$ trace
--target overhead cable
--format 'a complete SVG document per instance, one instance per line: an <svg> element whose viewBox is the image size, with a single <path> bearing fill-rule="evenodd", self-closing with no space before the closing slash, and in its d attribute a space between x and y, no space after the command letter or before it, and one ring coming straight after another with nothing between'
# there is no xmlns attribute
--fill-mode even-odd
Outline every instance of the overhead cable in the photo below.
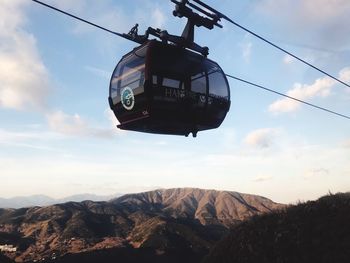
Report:
<svg viewBox="0 0 350 263"><path fill-rule="evenodd" d="M252 82L233 76L234 75L224 74L228 77L247 84L251 85L269 92L275 93L276 94L287 98L298 102L315 108L332 114L348 119L350 119L350 116L345 115L326 108L319 106L316 105L297 98L284 94L275 90L270 89Z"/></svg>
<svg viewBox="0 0 350 263"><path fill-rule="evenodd" d="M350 119L350 116L345 115L331 110L326 108L315 105L310 103L290 96L268 88L262 86L240 78L227 74L225 75L228 77L234 79L259 88L279 95L287 98L307 105L332 114L348 119ZM61 13L78 20L105 31L113 34L127 39L124 34L119 33L111 30L89 21L67 12L45 3L37 0L32 0L32 1L54 10ZM247 29L241 26L225 16L224 18L232 23L254 35L259 38L272 45L295 58L320 71L330 77L340 82L349 87L349 85L341 81L327 73L323 71L303 60L288 52L267 40Z"/></svg>
<svg viewBox="0 0 350 263"><path fill-rule="evenodd" d="M72 14L57 8L53 6L43 2L36 0L32 0L32 1L44 6L61 13L78 20L82 22L86 23L90 25L98 28L105 31L118 36L125 38L123 34L116 32L101 26L84 19Z"/></svg>
<svg viewBox="0 0 350 263"><path fill-rule="evenodd" d="M224 18L231 23L245 31L265 42L274 47L305 64L310 67L320 72L338 82L350 88L350 84L347 83L338 78L331 74L308 62L283 48L261 36L245 27L241 25L229 18L225 16L222 18Z"/></svg>

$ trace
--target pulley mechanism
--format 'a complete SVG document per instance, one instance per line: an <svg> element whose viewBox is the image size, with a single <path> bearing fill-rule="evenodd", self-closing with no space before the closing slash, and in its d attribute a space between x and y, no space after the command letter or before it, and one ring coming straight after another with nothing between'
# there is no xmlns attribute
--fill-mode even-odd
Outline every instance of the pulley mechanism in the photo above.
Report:
<svg viewBox="0 0 350 263"><path fill-rule="evenodd" d="M222 29L222 26L219 22L221 18L228 19L227 17L218 11L199 0L193 0L194 4L188 0L180 0L182 1L171 0L175 5L175 10L173 11L173 15L180 18L187 17L187 23L183 31L181 36L171 35L165 30L157 29L150 27L147 29L144 35L138 35L138 23L133 27L128 34L123 34L124 37L137 43L142 44L146 42L151 34L152 35L167 43L169 42L181 47L187 48L197 52L204 56L208 55L209 51L208 47L202 47L194 42L194 36L195 26L200 27L202 26L210 30L216 26ZM197 11L198 13L194 12L193 9Z"/></svg>

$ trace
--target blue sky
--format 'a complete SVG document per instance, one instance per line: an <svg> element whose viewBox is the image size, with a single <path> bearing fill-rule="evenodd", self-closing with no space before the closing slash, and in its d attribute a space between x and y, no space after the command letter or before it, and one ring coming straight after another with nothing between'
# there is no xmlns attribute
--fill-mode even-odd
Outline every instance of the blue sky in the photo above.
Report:
<svg viewBox="0 0 350 263"><path fill-rule="evenodd" d="M133 43L76 21L27 0L1 0L0 9L0 197L9 197L21 195L43 194L59 197L80 193L108 194L134 192L158 188L189 187L236 191L262 195L280 202L314 199L328 192L350 191L350 121L296 103L236 81L230 80L232 106L222 126L218 129L200 133L197 138L155 135L120 131L115 127L116 121L109 109L107 100L110 75L123 54L135 47ZM239 1L225 0L213 3L206 1L242 25L246 26L319 67L350 83L350 27L350 2L346 0L280 0ZM210 58L219 62L225 72L334 110L350 115L350 89L333 81L229 24L224 22L224 29L196 30L196 42L210 47ZM149 25L165 29L174 34L180 34L185 22L172 16L173 3L163 0L100 1L84 0L46 0L46 2L118 32L126 32L138 22L142 33Z"/></svg>

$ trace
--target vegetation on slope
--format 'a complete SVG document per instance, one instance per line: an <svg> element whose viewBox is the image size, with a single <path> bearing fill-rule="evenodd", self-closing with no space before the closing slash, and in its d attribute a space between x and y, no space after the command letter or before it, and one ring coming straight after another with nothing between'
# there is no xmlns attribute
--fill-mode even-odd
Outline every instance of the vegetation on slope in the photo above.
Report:
<svg viewBox="0 0 350 263"><path fill-rule="evenodd" d="M14 263L14 261L13 261L4 255L1 254L1 251L0 253L0 263Z"/></svg>
<svg viewBox="0 0 350 263"><path fill-rule="evenodd" d="M267 263L281 262L286 263L293 262L304 263L316 262L320 263L325 262L329 263L334 262L340 263L350 262L350 193L325 196L315 201L311 201L286 208L265 215L255 216L250 219L235 226L233 228L228 236L216 244L204 261L206 263L248 263L252 262Z"/></svg>

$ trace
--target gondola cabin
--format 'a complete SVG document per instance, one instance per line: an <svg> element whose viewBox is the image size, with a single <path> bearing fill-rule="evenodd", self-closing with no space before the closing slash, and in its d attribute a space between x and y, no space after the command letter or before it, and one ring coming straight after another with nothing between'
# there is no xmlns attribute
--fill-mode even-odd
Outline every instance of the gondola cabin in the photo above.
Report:
<svg viewBox="0 0 350 263"><path fill-rule="evenodd" d="M151 39L124 56L114 70L110 83L109 104L120 124L119 129L161 134L182 135L188 136L191 132L195 137L198 131L217 128L221 125L230 107L230 95L228 82L224 73L217 63L199 54L180 47Z"/></svg>

